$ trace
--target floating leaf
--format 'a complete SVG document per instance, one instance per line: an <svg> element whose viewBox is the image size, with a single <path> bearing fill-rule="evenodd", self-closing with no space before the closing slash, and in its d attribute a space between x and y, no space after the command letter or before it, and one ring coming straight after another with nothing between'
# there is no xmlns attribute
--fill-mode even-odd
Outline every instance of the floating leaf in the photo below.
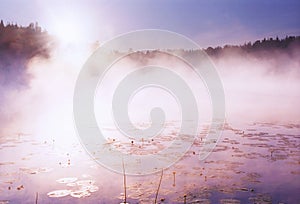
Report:
<svg viewBox="0 0 300 204"><path fill-rule="evenodd" d="M70 190L54 190L56 191L49 192L47 195L50 197L56 198L63 197L64 197L70 194Z"/></svg>
<svg viewBox="0 0 300 204"><path fill-rule="evenodd" d="M78 179L75 177L66 177L68 178L63 178L56 180L56 182L61 183L72 183L76 181Z"/></svg>
<svg viewBox="0 0 300 204"><path fill-rule="evenodd" d="M83 185L84 186L85 185L86 186L94 184L96 182L93 180L80 180L76 182L78 186L79 185Z"/></svg>
<svg viewBox="0 0 300 204"><path fill-rule="evenodd" d="M220 202L222 204L240 204L241 202L239 200L235 199L221 199Z"/></svg>
<svg viewBox="0 0 300 204"><path fill-rule="evenodd" d="M86 197L91 195L91 193L85 190L77 190L72 192L69 194L73 197L80 198Z"/></svg>

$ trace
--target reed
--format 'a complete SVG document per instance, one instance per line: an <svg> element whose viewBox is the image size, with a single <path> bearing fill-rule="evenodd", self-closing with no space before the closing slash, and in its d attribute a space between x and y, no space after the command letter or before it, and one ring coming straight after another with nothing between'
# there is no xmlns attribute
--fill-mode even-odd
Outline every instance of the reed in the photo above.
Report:
<svg viewBox="0 0 300 204"><path fill-rule="evenodd" d="M163 174L163 168L162 170L159 183L156 193L155 199L154 203L156 204L157 203L157 199L159 191L161 185Z"/></svg>
<svg viewBox="0 0 300 204"><path fill-rule="evenodd" d="M173 187L177 186L176 185L176 173L177 172L173 171Z"/></svg>
<svg viewBox="0 0 300 204"><path fill-rule="evenodd" d="M35 204L38 204L38 192L36 192L36 195Z"/></svg>
<svg viewBox="0 0 300 204"><path fill-rule="evenodd" d="M122 159L123 174L123 180L124 194L124 203L126 204L127 203L127 199L126 184L126 178L125 167L123 158Z"/></svg>

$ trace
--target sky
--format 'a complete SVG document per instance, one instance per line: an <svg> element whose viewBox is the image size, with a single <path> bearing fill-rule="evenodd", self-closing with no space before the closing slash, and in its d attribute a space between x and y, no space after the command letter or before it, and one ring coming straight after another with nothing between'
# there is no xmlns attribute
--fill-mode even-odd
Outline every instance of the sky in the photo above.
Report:
<svg viewBox="0 0 300 204"><path fill-rule="evenodd" d="M282 38L288 35L300 35L300 0L243 0L80 0L76 1L42 0L0 0L0 18L6 22L13 22L22 25L27 25L31 22L38 22L40 26L51 34L57 35L64 40L75 41L79 40L96 41L102 42L110 39L117 35L139 29L163 29L168 30L182 34L190 38L196 42L202 47L215 46L229 44L243 44L244 42L253 41L267 37L274 37L278 36Z"/></svg>

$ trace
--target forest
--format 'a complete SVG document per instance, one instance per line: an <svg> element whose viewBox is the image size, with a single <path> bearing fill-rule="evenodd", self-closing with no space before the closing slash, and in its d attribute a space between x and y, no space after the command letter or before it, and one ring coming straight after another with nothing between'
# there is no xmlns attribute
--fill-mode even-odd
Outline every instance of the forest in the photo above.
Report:
<svg viewBox="0 0 300 204"><path fill-rule="evenodd" d="M20 88L26 85L30 77L27 66L28 62L34 57L50 58L51 50L56 46L55 38L52 37L37 24L39 23L31 23L26 27L20 26L16 24L9 23L5 25L1 19L0 26L0 85L8 87ZM282 39L270 37L255 41L254 43L250 42L240 45L226 45L222 47L219 46L214 48L210 47L203 49L210 57L218 57L224 54L229 53L249 54L258 57L270 56L269 54L276 52L284 52L288 53L292 50L296 49L300 47L300 36L287 36ZM192 56L199 50L181 50L180 54ZM140 54L149 56L149 52Z"/></svg>
<svg viewBox="0 0 300 204"><path fill-rule="evenodd" d="M214 48L210 47L206 48L205 50L208 55L212 56L219 55L228 51L248 53L256 53L254 52L261 54L261 53L278 51L286 51L290 49L299 48L300 46L300 36L286 36L285 38L281 39L280 40L277 36L274 40L272 37L266 39L265 37L263 40L258 40L253 43L251 42L246 43L242 45L225 45L224 47L220 47L220 46Z"/></svg>
<svg viewBox="0 0 300 204"><path fill-rule="evenodd" d="M53 46L53 42L50 37L46 31L42 31L41 27L36 23L31 23L26 27L19 26L15 24L9 24L5 25L1 19L0 26L0 85L8 87L14 86L14 88L20 88L27 85L28 80L30 79L30 75L27 71L27 65L30 60L34 57L38 56L44 58L49 58L50 54L50 51Z"/></svg>

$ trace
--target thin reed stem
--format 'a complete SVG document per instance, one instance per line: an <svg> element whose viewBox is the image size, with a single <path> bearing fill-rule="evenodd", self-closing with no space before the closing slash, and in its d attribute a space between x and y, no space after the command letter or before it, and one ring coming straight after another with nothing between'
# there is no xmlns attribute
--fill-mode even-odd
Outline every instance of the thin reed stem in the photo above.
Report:
<svg viewBox="0 0 300 204"><path fill-rule="evenodd" d="M157 199L159 191L161 185L163 174L163 168L162 170L159 183L156 193L155 200L154 204L155 203L156 204L157 203Z"/></svg>
<svg viewBox="0 0 300 204"><path fill-rule="evenodd" d="M38 192L36 192L36 195L35 204L38 204Z"/></svg>
<svg viewBox="0 0 300 204"><path fill-rule="evenodd" d="M124 203L126 204L127 203L127 199L126 184L126 176L124 162L123 157L122 159L123 173L123 179L124 193Z"/></svg>

